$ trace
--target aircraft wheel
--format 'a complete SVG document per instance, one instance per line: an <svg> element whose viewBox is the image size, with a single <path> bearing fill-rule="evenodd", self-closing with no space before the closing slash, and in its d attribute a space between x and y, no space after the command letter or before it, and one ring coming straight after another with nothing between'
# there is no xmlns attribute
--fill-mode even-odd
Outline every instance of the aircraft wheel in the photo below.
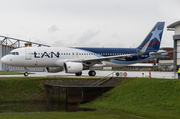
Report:
<svg viewBox="0 0 180 119"><path fill-rule="evenodd" d="M95 76L96 74L96 72L94 71L89 71L88 75L89 73L89 76Z"/></svg>
<svg viewBox="0 0 180 119"><path fill-rule="evenodd" d="M26 72L25 71L24 76L28 76L28 72Z"/></svg>
<svg viewBox="0 0 180 119"><path fill-rule="evenodd" d="M75 73L76 76L81 76L82 74L82 72L78 72L80 73Z"/></svg>

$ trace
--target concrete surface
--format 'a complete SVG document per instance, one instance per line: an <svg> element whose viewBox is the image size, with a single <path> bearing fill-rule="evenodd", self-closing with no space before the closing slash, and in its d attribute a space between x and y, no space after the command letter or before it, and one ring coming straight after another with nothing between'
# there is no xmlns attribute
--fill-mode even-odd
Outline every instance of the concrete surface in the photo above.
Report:
<svg viewBox="0 0 180 119"><path fill-rule="evenodd" d="M29 74L29 77L80 77L78 78L83 77L89 77L88 72L88 70L86 70L82 72L82 76L75 76L75 74L68 74L64 72L55 73L39 72L30 72L32 73L36 73L34 74ZM147 71L116 71L119 72L123 72L119 74L122 75L124 77L122 74L125 72L127 73L127 77L149 77L149 72ZM151 72L151 77L154 78L163 78L174 79L174 72ZM96 71L96 76L94 77L104 77L108 75L114 71ZM0 77L24 77L24 75L0 75ZM114 76L116 74L114 73L113 73ZM111 75L109 76L112 76L112 73ZM144 76L143 74L144 72ZM177 75L176 76L177 78Z"/></svg>

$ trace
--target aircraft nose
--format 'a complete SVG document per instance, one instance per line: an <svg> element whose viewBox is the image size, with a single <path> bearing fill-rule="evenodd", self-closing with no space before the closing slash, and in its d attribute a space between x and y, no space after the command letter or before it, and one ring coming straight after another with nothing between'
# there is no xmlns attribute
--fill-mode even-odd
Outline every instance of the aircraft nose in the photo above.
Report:
<svg viewBox="0 0 180 119"><path fill-rule="evenodd" d="M8 63L7 62L7 60L6 56L5 56L1 58L1 62L4 64Z"/></svg>

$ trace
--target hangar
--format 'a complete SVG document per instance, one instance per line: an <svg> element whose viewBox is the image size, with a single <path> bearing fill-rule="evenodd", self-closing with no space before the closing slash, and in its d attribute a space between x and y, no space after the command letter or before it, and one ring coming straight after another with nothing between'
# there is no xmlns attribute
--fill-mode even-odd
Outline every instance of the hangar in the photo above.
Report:
<svg viewBox="0 0 180 119"><path fill-rule="evenodd" d="M30 46L37 47L49 47L51 46L42 44L29 41L17 39L16 38L12 38L4 36L0 36L0 59L7 54L12 50L17 48L26 47L32 47ZM6 64L1 63L1 60L0 63L0 70L3 71L1 70L6 71L23 71L25 70L24 67L19 67L4 65ZM45 68L43 67L30 67L32 68L28 68L28 71L32 72L34 71L38 72L36 71L45 71Z"/></svg>

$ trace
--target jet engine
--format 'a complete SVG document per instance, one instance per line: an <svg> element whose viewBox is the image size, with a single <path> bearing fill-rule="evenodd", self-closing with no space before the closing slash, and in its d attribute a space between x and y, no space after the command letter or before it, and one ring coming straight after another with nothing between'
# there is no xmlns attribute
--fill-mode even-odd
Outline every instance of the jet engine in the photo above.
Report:
<svg viewBox="0 0 180 119"><path fill-rule="evenodd" d="M50 73L55 73L63 71L63 67L46 67L47 71Z"/></svg>
<svg viewBox="0 0 180 119"><path fill-rule="evenodd" d="M83 68L83 64L82 63L72 62L66 62L65 61L64 66L66 73L77 73L82 72Z"/></svg>

